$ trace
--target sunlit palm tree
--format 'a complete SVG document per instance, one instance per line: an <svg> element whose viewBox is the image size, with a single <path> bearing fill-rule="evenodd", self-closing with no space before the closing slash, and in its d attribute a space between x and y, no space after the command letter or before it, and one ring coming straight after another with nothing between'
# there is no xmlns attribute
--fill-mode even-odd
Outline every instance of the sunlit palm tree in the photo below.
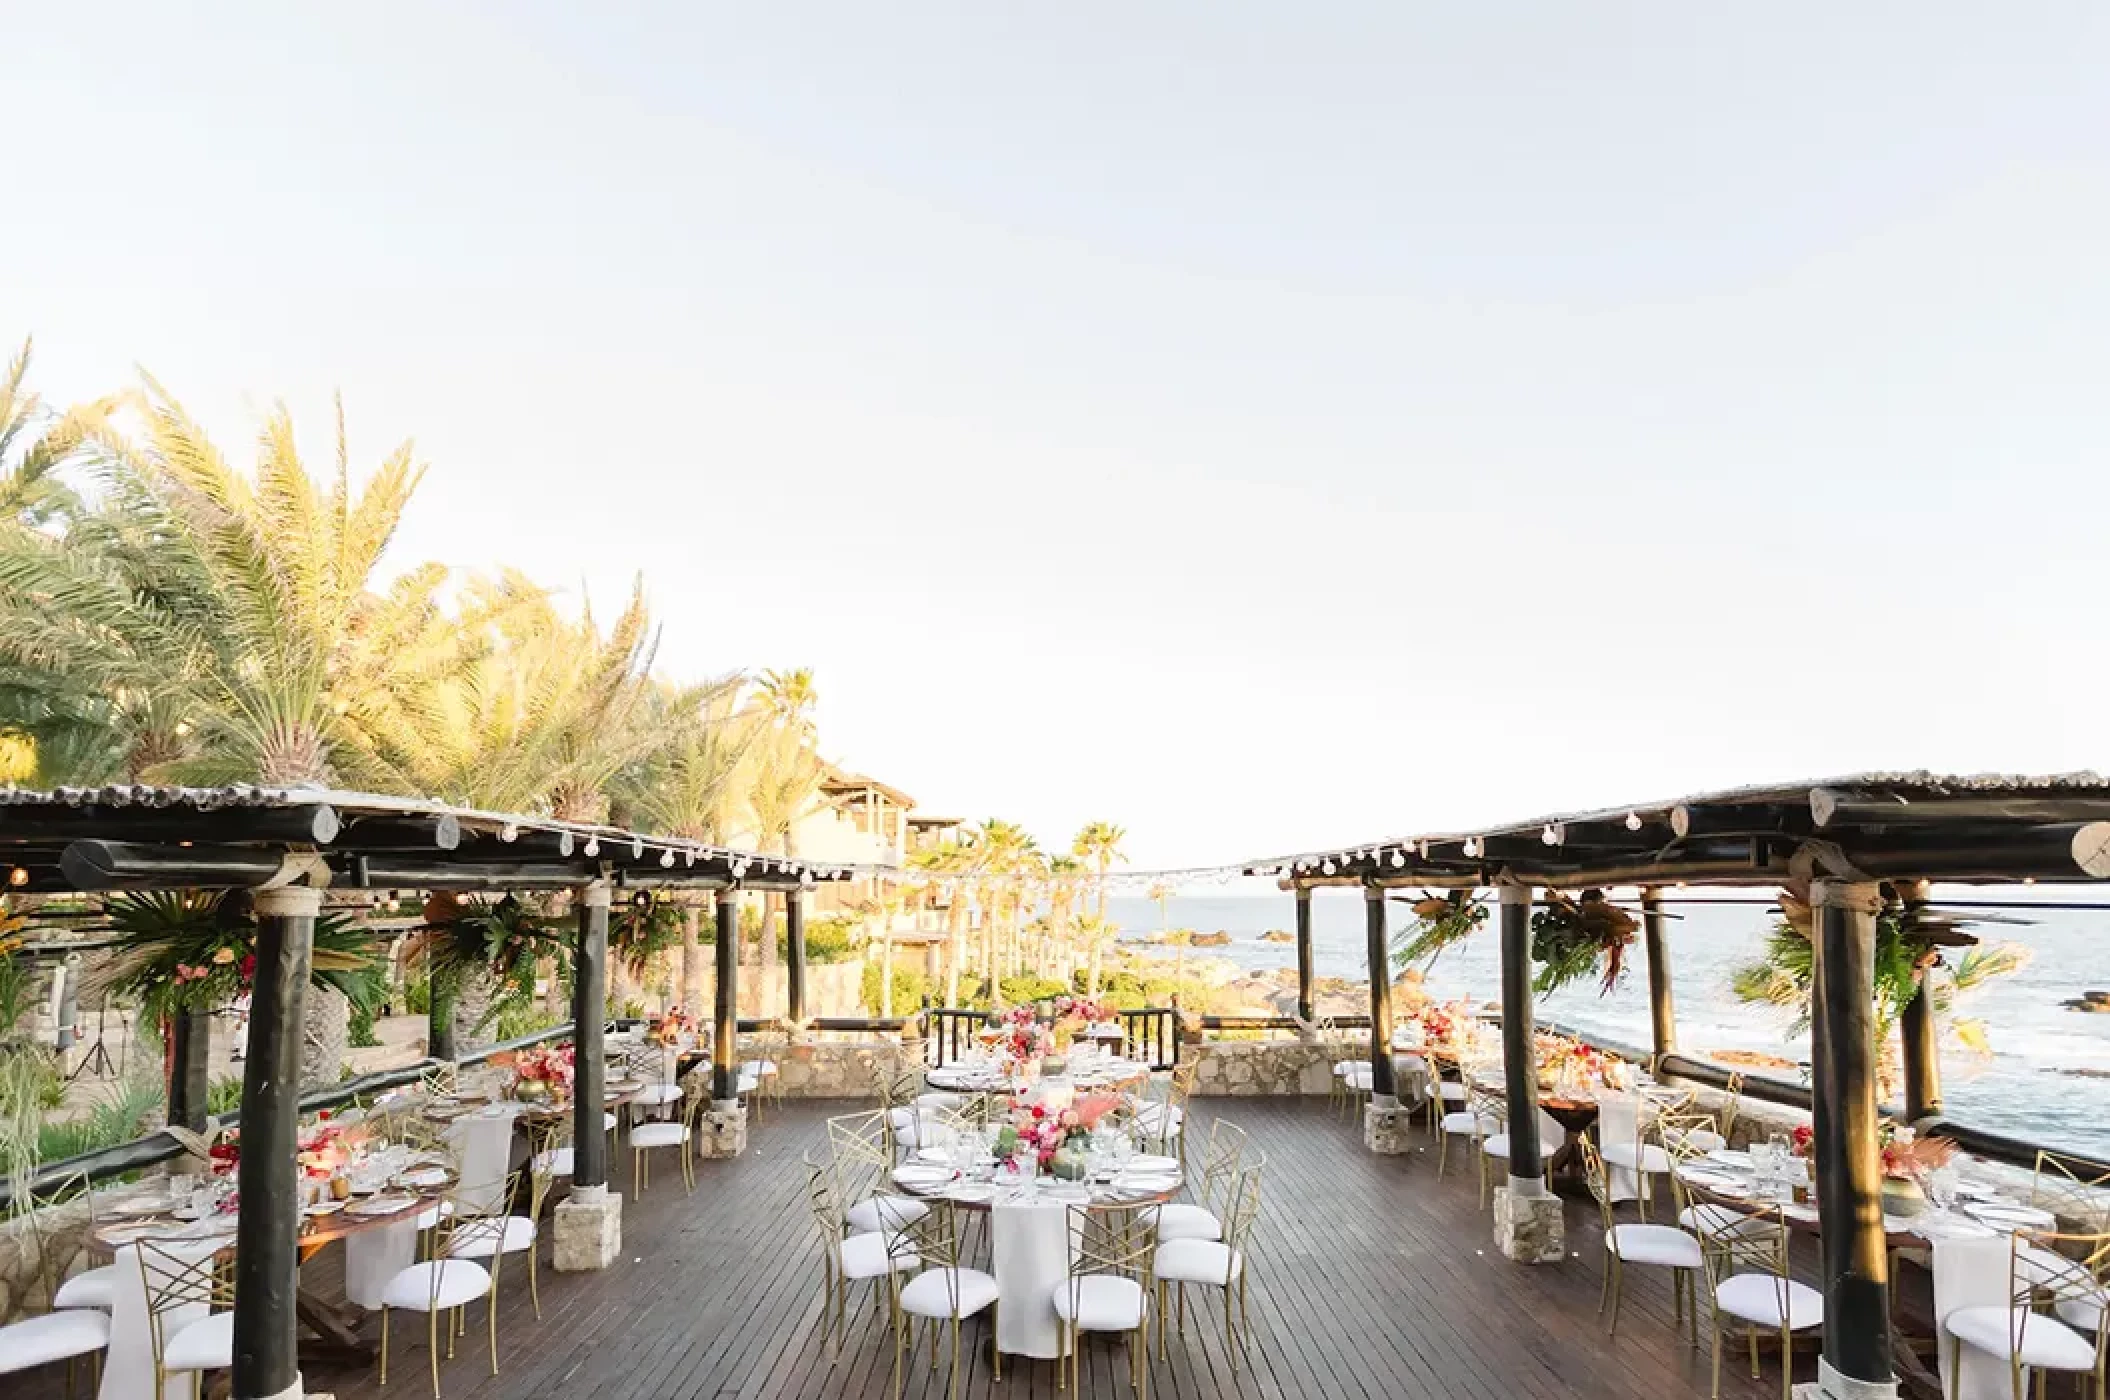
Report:
<svg viewBox="0 0 2110 1400"><path fill-rule="evenodd" d="M797 856L797 825L821 806L820 786L827 769L803 728L778 721L769 725L756 740L747 772L746 798L761 848L791 859ZM767 900L757 950L758 1007L765 1016L775 1004L776 926L781 897L773 895Z"/></svg>
<svg viewBox="0 0 2110 1400"><path fill-rule="evenodd" d="M1089 977L1090 994L1096 996L1100 987L1101 947L1112 926L1108 918L1107 872L1113 863L1126 863L1127 857L1120 847L1126 836L1125 829L1110 822L1094 821L1082 828L1073 840L1072 855L1091 863L1095 873L1096 911L1100 934L1093 944Z"/></svg>

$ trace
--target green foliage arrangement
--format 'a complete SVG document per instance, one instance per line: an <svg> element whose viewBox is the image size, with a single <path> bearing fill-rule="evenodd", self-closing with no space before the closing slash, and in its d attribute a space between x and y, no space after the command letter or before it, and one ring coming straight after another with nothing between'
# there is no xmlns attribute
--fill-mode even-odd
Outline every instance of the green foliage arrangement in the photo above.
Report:
<svg viewBox="0 0 2110 1400"><path fill-rule="evenodd" d="M681 947L685 914L682 907L668 900L649 898L644 904L630 904L611 920L610 956L621 961L634 977L643 977L658 955Z"/></svg>
<svg viewBox="0 0 2110 1400"><path fill-rule="evenodd" d="M1423 897L1412 904L1414 922L1395 935L1393 953L1394 969L1401 970L1434 957L1444 949L1468 937L1485 923L1488 917L1487 905L1471 896L1467 890L1442 894L1425 891Z"/></svg>
<svg viewBox="0 0 2110 1400"><path fill-rule="evenodd" d="M129 1142L142 1135L151 1119L160 1112L165 1098L158 1078L150 1074L136 1074L119 1083L109 1095L93 1104L84 1115L61 1122L39 1124L36 1153L40 1162L57 1161Z"/></svg>
<svg viewBox="0 0 2110 1400"><path fill-rule="evenodd" d="M1624 972L1624 954L1637 938L1638 922L1630 912L1611 903L1600 890L1589 889L1577 899L1549 890L1531 918L1532 959L1541 966L1533 984L1535 993L1543 996L1582 978L1601 973L1601 994L1609 994L1618 984Z"/></svg>
<svg viewBox="0 0 2110 1400"><path fill-rule="evenodd" d="M121 944L111 958L84 981L83 997L91 999L112 992L135 1001L151 1024L158 1025L183 1013L221 1009L248 988L254 973L255 913L250 892L165 891L114 895L104 903L112 935ZM326 911L316 920L311 968L312 984L340 991L354 1008L374 1008L385 994L384 962L370 933L342 915Z"/></svg>

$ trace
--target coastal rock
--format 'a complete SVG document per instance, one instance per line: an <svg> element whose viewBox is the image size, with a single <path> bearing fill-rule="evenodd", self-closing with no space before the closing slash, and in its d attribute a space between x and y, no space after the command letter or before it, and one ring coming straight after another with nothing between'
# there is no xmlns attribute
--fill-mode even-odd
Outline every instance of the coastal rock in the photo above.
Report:
<svg viewBox="0 0 2110 1400"><path fill-rule="evenodd" d="M2092 990L2084 992L2080 998L2067 1000L2061 1004L2067 1009L2092 1013L2110 1012L2110 992Z"/></svg>
<svg viewBox="0 0 2110 1400"><path fill-rule="evenodd" d="M1260 941L1270 943L1286 944L1295 942L1295 934L1279 930L1270 930L1261 935Z"/></svg>
<svg viewBox="0 0 2110 1400"><path fill-rule="evenodd" d="M1189 946L1208 947L1229 946L1232 942L1231 936L1226 930L1208 933L1194 933L1189 936L1188 941Z"/></svg>

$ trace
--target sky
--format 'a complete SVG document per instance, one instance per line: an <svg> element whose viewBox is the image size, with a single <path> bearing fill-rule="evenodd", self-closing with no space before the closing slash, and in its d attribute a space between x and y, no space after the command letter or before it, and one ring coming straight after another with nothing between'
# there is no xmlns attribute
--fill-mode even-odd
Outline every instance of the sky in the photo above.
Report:
<svg viewBox="0 0 2110 1400"><path fill-rule="evenodd" d="M520 567L612 610L640 573L664 625L659 659L675 675L811 665L828 756L908 790L926 811L1021 821L1057 848L1087 819L1122 823L1138 866L1195 865L1751 782L1882 768L2042 771L2104 766L2103 522L2110 517L2110 12L2095 4L1597 5L838 4L7 5L12 192L0 233L0 342L37 336L36 387L65 402L156 375L239 461L272 402L290 404L319 467L329 461L331 394L343 393L358 464L411 437L430 469L391 562Z"/></svg>

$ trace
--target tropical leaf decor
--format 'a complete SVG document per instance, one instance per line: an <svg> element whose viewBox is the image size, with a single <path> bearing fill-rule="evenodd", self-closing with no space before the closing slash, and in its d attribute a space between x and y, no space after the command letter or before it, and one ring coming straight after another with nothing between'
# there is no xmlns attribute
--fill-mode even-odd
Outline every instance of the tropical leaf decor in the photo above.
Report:
<svg viewBox="0 0 2110 1400"><path fill-rule="evenodd" d="M1923 908L1908 912L1889 887L1884 885L1885 907L1877 917L1873 965L1877 1042L1885 1043L1924 982L1931 987L1936 1016L1949 1016L1957 997L2028 965L2031 951L2017 943L1981 944L1959 919ZM1774 1005L1795 1011L1789 1035L1806 1033L1812 1020L1811 995L1815 969L1813 912L1807 882L1795 882L1778 892L1779 913L1759 957L1731 971L1731 993L1745 1003ZM1981 1052L1987 1048L1982 1025L1973 1020L1950 1020L1947 1029L1968 1047ZM1953 964L1948 962L1943 945L1961 950Z"/></svg>
<svg viewBox="0 0 2110 1400"><path fill-rule="evenodd" d="M533 979L536 959L557 949L563 940L532 907L512 894L492 903L470 903L446 892L427 899L424 926L410 937L405 956L424 957L434 986L456 987L465 973L481 968L509 986Z"/></svg>
<svg viewBox="0 0 2110 1400"><path fill-rule="evenodd" d="M1393 955L1395 968L1402 969L1430 958L1472 934L1488 920L1488 907L1465 890L1443 894L1426 892L1410 905L1415 920L1395 937Z"/></svg>
<svg viewBox="0 0 2110 1400"><path fill-rule="evenodd" d="M111 990L135 1000L158 1023L189 1012L218 1010L249 990L254 978L256 921L253 898L249 891L168 891L114 895L103 904L117 948L112 957L84 980L83 998L97 998ZM311 982L341 992L356 1008L377 1006L385 992L384 962L370 932L345 916L326 911L315 921Z"/></svg>
<svg viewBox="0 0 2110 1400"><path fill-rule="evenodd" d="M1639 925L1632 913L1610 902L1599 889L1587 889L1577 899L1549 889L1531 919L1532 959L1541 966L1533 985L1536 994L1545 995L1582 978L1601 973L1600 994L1612 992L1623 975L1625 951L1635 941Z"/></svg>
<svg viewBox="0 0 2110 1400"><path fill-rule="evenodd" d="M624 964L633 978L642 979L655 959L661 954L682 945L684 911L675 903L643 893L612 920L610 931L610 954Z"/></svg>

